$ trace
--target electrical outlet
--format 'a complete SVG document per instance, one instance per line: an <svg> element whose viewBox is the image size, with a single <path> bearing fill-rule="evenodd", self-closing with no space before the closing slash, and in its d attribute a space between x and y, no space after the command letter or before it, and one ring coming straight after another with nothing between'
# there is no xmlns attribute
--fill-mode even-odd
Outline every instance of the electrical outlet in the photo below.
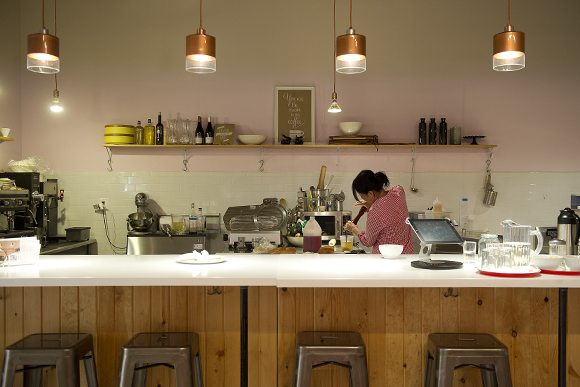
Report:
<svg viewBox="0 0 580 387"><path fill-rule="evenodd" d="M99 205L101 208L102 209L107 209L108 207L108 199L106 198L100 198L99 201Z"/></svg>

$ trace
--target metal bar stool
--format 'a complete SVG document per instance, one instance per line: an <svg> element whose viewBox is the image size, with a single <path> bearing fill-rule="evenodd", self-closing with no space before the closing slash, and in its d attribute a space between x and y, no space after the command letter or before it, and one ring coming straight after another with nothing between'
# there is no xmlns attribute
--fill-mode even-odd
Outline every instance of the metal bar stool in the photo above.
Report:
<svg viewBox="0 0 580 387"><path fill-rule="evenodd" d="M425 381L425 387L451 387L453 383L454 370L468 366L480 369L483 387L511 387L512 383L509 362L508 350L506 346L493 336L488 334L459 333L433 333L428 335L428 348Z"/></svg>
<svg viewBox="0 0 580 387"><path fill-rule="evenodd" d="M47 333L45 334L32 334L6 347L2 376L1 387L12 387L14 383L14 377L17 372L24 372L24 386L40 386L42 382L42 372L44 367L54 366L56 368L58 387L80 387L80 370L79 361L83 361L85 368L88 387L98 387L97 380L94 355L92 335L83 333ZM20 364L25 368L16 370Z"/></svg>
<svg viewBox="0 0 580 387"><path fill-rule="evenodd" d="M122 348L122 354L119 377L119 387L145 387L147 369L158 366L164 366L174 369L177 387L193 387L195 369L195 387L203 387L201 363L199 351L199 334L191 332L148 332L146 333L139 333L132 337Z"/></svg>
<svg viewBox="0 0 580 387"><path fill-rule="evenodd" d="M293 382L293 387L309 387L312 369L327 365L332 364L350 369L349 370L350 382L350 387L368 387L368 375L367 370L366 347L361 335L357 332L323 331L303 331L297 333L297 343ZM314 365L315 362L322 362L322 363Z"/></svg>

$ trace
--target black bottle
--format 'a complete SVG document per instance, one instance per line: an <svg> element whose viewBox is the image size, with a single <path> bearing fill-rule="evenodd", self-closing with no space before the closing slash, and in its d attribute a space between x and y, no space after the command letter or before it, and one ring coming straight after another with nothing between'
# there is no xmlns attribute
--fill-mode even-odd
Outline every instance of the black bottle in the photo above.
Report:
<svg viewBox="0 0 580 387"><path fill-rule="evenodd" d="M204 131L202 127L201 120L201 116L198 116L198 121L197 126L195 132L195 145L202 145L204 142Z"/></svg>
<svg viewBox="0 0 580 387"><path fill-rule="evenodd" d="M430 119L429 128L429 145L436 145L437 143L437 125L435 121L435 117Z"/></svg>
<svg viewBox="0 0 580 387"><path fill-rule="evenodd" d="M159 112L158 115L158 122L156 126L156 145L163 145L164 143L164 127L161 121L161 112Z"/></svg>
<svg viewBox="0 0 580 387"><path fill-rule="evenodd" d="M447 140L447 123L445 122L446 118L441 118L441 120L439 130L439 144L442 145L447 145L448 141Z"/></svg>
<svg viewBox="0 0 580 387"><path fill-rule="evenodd" d="M214 136L214 131L211 122L211 117L208 117L208 121L206 130L205 135L205 144L207 145L211 145L213 144Z"/></svg>
<svg viewBox="0 0 580 387"><path fill-rule="evenodd" d="M420 118L421 122L419 124L419 145L426 145L427 143L427 129L426 125L425 118Z"/></svg>

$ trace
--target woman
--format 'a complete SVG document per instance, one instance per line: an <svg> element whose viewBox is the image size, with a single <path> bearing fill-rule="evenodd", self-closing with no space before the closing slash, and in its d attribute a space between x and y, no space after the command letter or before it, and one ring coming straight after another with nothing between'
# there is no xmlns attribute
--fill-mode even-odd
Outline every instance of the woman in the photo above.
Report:
<svg viewBox="0 0 580 387"><path fill-rule="evenodd" d="M355 206L363 206L367 208L368 212L366 226L366 231L362 231L351 221L347 222L343 229L356 235L364 246L373 247L372 254L380 254L379 245L384 244L397 244L404 245L403 254L413 254L414 250L411 235L411 226L405 223L408 216L408 210L406 202L404 189L399 185L394 186L389 189L389 180L384 172L373 173L369 170L362 170L353 181L352 186L353 195L357 201Z"/></svg>

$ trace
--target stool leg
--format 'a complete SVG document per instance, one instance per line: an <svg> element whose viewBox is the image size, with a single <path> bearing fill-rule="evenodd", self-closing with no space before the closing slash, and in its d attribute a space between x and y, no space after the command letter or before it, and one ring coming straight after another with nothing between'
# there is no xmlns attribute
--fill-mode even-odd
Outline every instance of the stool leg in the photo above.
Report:
<svg viewBox="0 0 580 387"><path fill-rule="evenodd" d="M198 387L203 387L202 367L201 364L200 354L199 352L195 355L194 360L195 380L195 386Z"/></svg>
<svg viewBox="0 0 580 387"><path fill-rule="evenodd" d="M143 367L147 365L147 363L136 363L133 367L134 372L133 373L132 381L131 386L134 387L145 387L146 385L146 379L148 371L147 367L146 369L135 370L135 368Z"/></svg>
<svg viewBox="0 0 580 387"><path fill-rule="evenodd" d="M57 383L59 387L80 387L80 377L79 375L80 371L79 362L75 361L71 356L66 358L57 360L56 363Z"/></svg>
<svg viewBox="0 0 580 387"><path fill-rule="evenodd" d="M89 357L83 359L83 364L84 364L88 387L98 387L96 372L95 360L92 349L85 355Z"/></svg>
<svg viewBox="0 0 580 387"><path fill-rule="evenodd" d="M424 387L432 387L433 384L434 370L435 363L433 358L429 352L430 351L427 351L427 355L426 366L425 372Z"/></svg>
<svg viewBox="0 0 580 387"><path fill-rule="evenodd" d="M192 361L189 355L186 359L180 358L174 362L176 382L177 387L193 387L193 374Z"/></svg>
<svg viewBox="0 0 580 387"><path fill-rule="evenodd" d="M293 387L310 387L310 382L312 370L312 360L307 356L302 356L297 353L295 363L295 368L293 380Z"/></svg>
<svg viewBox="0 0 580 387"><path fill-rule="evenodd" d="M13 387L14 381L14 377L16 369L16 366L12 360L12 357L9 351L5 351L5 355L2 374L1 387Z"/></svg>
<svg viewBox="0 0 580 387"><path fill-rule="evenodd" d="M496 377L495 367L494 364L481 364L480 366L493 369L493 371L480 370L481 374L482 383L483 387L498 387Z"/></svg>
<svg viewBox="0 0 580 387"><path fill-rule="evenodd" d="M132 387L133 383L133 379L135 371L135 363L127 360L128 355L123 352L119 373L119 380L118 387ZM141 372L143 371L138 371Z"/></svg>
<svg viewBox="0 0 580 387"><path fill-rule="evenodd" d="M435 387L452 387L453 383L454 371L455 365L452 360L442 356L438 356L436 361L435 376Z"/></svg>
<svg viewBox="0 0 580 387"><path fill-rule="evenodd" d="M357 356L350 360L351 369L349 371L351 382L351 387L369 387L368 376L368 372L367 367L366 356L361 355Z"/></svg>
<svg viewBox="0 0 580 387"><path fill-rule="evenodd" d="M43 373L43 368L36 368L36 369L24 371L23 374L23 385L27 387L41 387L42 383ZM29 366L25 365L24 368L32 367L33 366Z"/></svg>
<svg viewBox="0 0 580 387"><path fill-rule="evenodd" d="M511 370L510 372L509 361L507 355L495 363L495 375L497 379L497 383L498 387L512 387Z"/></svg>

